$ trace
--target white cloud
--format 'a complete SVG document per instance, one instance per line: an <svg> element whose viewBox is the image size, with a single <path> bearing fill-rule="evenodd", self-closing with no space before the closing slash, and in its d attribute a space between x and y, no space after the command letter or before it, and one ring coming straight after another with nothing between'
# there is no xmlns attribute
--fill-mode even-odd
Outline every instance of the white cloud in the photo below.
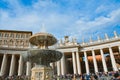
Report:
<svg viewBox="0 0 120 80"><path fill-rule="evenodd" d="M100 32L105 29L106 28L108 28L106 31L106 33L109 28L109 31L111 26L112 28L112 26L118 24L116 25L120 25L120 14L119 16L120 12L120 9L116 9L118 10L115 10L110 13L105 17L105 16L96 17L95 19L91 21L92 20L86 20L88 21L81 19L77 20L73 26L72 26L67 30L70 32L75 31L73 32L74 36L77 36L80 40L80 37L86 36L84 37L87 38L91 35L91 36L94 35L98 34L98 33L102 33ZM95 33L96 32L97 33L96 34L94 34ZM96 31L100 31L98 32L97 32Z"/></svg>
<svg viewBox="0 0 120 80"><path fill-rule="evenodd" d="M32 7L35 9L39 9L46 8L54 7L58 6L51 1L52 0L40 0L36 3L33 3Z"/></svg>
<svg viewBox="0 0 120 80"><path fill-rule="evenodd" d="M3 10L2 8L0 11L0 29L9 29L26 30L30 30L34 32L38 32L42 30L39 29L41 28L43 23L45 24L46 31L53 33L57 36L57 38L63 37L64 35L68 35L78 37L78 39L81 39L82 36L86 36L86 38L91 35L96 35L101 33L100 31L103 30L103 29L113 25L118 24L120 25L120 18L119 13L120 15L120 9L115 10L111 12L106 16L101 16L97 17L93 20L90 20L89 17L85 17L88 16L95 16L90 14L86 15L78 10L75 12L74 11L70 11L66 12L68 14L62 13L57 12L55 8L59 6L56 4L48 0L44 1L39 0L39 2L33 2L32 6L28 7L25 6L20 3L19 1L15 0L5 0L8 1L10 7L9 7L10 9ZM102 6L96 9L96 14L99 10L101 12L104 8L104 6ZM76 15L78 18L78 15L81 15L80 19L76 19ZM69 15L68 12L71 12ZM54 10L55 9L55 12ZM77 12L77 15L76 13ZM99 33L98 31L99 30Z"/></svg>
<svg viewBox="0 0 120 80"><path fill-rule="evenodd" d="M63 15L53 12L49 12L49 10L45 12L43 11L45 10L41 11L38 8L40 7L41 9L41 5L43 6L44 4L44 7L49 7L49 5L47 4L53 4L50 6L55 5L50 2L48 3L47 2L43 2L39 1L38 3L34 3L33 6L37 6L36 8L32 7L34 8L31 8L31 11L29 7L29 10L27 6L27 8L21 5L19 4L21 3L16 2L15 1L13 6L12 0L10 0L9 5L12 7L10 8L15 8L12 11L6 10L1 9L0 18L0 23L1 29L12 29L25 30L32 30L34 32L39 32L40 30L40 28L44 22L45 26L45 27L47 31L50 31L57 30L60 26L63 30L64 28L65 27L61 25L65 25L70 20L69 15ZM17 10L18 8L18 12ZM40 4L41 3L43 4ZM11 16L12 15L14 16ZM8 27L9 25L9 28Z"/></svg>

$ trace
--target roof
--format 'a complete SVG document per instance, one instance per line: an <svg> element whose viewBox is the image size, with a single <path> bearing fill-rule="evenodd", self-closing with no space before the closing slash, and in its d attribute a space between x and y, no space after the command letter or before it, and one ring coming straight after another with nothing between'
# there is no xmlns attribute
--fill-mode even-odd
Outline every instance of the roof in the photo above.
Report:
<svg viewBox="0 0 120 80"><path fill-rule="evenodd" d="M0 30L0 32L16 32L21 33L22 32L27 33L31 33L32 35L32 31L24 31L12 30Z"/></svg>

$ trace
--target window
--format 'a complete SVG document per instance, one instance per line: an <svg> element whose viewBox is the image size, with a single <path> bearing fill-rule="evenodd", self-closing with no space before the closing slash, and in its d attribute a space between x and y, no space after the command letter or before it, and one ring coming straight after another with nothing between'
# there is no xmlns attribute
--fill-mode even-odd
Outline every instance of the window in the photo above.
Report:
<svg viewBox="0 0 120 80"><path fill-rule="evenodd" d="M2 44L2 40L0 40L0 46Z"/></svg>
<svg viewBox="0 0 120 80"><path fill-rule="evenodd" d="M26 38L30 37L28 36L30 35L26 34Z"/></svg>
<svg viewBox="0 0 120 80"><path fill-rule="evenodd" d="M26 34L26 38L29 38L31 35L32 34Z"/></svg>
<svg viewBox="0 0 120 80"><path fill-rule="evenodd" d="M4 40L4 44L7 44L7 40Z"/></svg>
<svg viewBox="0 0 120 80"><path fill-rule="evenodd" d="M26 36L23 34L21 34L21 38L24 38Z"/></svg>
<svg viewBox="0 0 120 80"><path fill-rule="evenodd" d="M14 34L12 33L11 32L10 37L14 38Z"/></svg>
<svg viewBox="0 0 120 80"><path fill-rule="evenodd" d="M16 38L20 38L20 34L16 34Z"/></svg>
<svg viewBox="0 0 120 80"><path fill-rule="evenodd" d="M3 33L0 33L0 37L3 37Z"/></svg>
<svg viewBox="0 0 120 80"><path fill-rule="evenodd" d="M4 37L9 37L9 34L7 33L6 32Z"/></svg>

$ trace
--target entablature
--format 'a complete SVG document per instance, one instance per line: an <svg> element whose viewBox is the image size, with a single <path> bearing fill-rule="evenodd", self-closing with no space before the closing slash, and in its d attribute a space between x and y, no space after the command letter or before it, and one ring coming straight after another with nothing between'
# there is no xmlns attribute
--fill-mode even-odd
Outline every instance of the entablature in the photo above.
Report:
<svg viewBox="0 0 120 80"><path fill-rule="evenodd" d="M57 50L64 53L65 52L75 52L79 50L79 47L67 47L65 48L61 47L63 48L59 48L55 49Z"/></svg>

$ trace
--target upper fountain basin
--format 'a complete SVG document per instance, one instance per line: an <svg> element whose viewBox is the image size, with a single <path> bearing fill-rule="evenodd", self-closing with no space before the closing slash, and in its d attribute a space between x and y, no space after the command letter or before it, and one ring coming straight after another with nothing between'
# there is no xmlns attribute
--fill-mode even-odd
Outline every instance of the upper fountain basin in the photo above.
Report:
<svg viewBox="0 0 120 80"><path fill-rule="evenodd" d="M39 33L37 33L33 35L30 37L29 42L33 45L40 46L41 45L50 46L55 44L56 42L57 44L57 40L52 34L41 32Z"/></svg>

